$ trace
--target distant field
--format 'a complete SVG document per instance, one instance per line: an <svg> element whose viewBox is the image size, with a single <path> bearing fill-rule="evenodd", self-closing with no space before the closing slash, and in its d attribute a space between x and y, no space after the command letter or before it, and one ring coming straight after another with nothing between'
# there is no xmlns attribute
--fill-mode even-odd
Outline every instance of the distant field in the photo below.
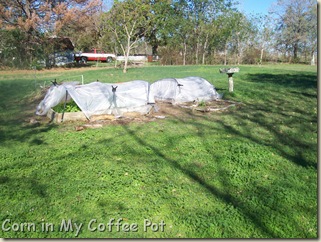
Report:
<svg viewBox="0 0 321 242"><path fill-rule="evenodd" d="M227 75L218 73L221 66L150 66L129 69L127 74L109 64L83 68L31 71L0 71L0 198L0 238L258 238L317 238L317 68L311 66L295 65L240 66L240 72L234 75L234 93L228 93ZM98 80L102 82L121 82L133 80L144 80L153 82L163 77L202 76L225 94L223 98L243 103L224 111L194 115L176 116L169 115L162 119L150 122L107 125L98 129L74 130L80 122L55 124L34 115L36 106L44 96L44 90L54 78L58 82L76 80L86 83ZM36 118L40 123L29 122Z"/></svg>

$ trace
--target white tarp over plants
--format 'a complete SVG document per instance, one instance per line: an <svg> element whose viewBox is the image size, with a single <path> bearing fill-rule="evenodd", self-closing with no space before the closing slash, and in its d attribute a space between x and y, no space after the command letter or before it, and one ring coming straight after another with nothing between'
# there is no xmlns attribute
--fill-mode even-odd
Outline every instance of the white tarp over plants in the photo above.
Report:
<svg viewBox="0 0 321 242"><path fill-rule="evenodd" d="M149 97L149 83L145 81L137 81L110 84L106 83L94 82L89 84L81 85L76 85L73 83L67 83L50 87L43 101L38 105L36 115L46 115L49 110L66 99L66 95L72 98L88 119L93 115L112 114L119 116L126 112L138 112L144 114L148 113L153 108L154 99Z"/></svg>
<svg viewBox="0 0 321 242"><path fill-rule="evenodd" d="M84 85L76 86L67 86L66 88L73 99L88 118L93 115L108 114L113 114L119 116L127 112L138 112L144 114L148 113L152 107L150 104L154 103L154 99L149 99L149 83L145 81L133 81L121 83L111 84L96 82Z"/></svg>
<svg viewBox="0 0 321 242"><path fill-rule="evenodd" d="M169 101L173 103L179 103L195 101L208 101L212 100L221 99L222 95L218 94L215 89L213 85L206 80L200 77L188 77L184 78L172 78L162 79L155 82L151 84L150 91L153 95L156 100L165 101Z"/></svg>
<svg viewBox="0 0 321 242"><path fill-rule="evenodd" d="M154 106L155 100L165 101L169 101L173 103L181 103L195 101L208 101L220 99L221 95L217 93L213 85L206 80L200 77L188 77L184 78L172 78L162 79L150 84L145 81L139 80L121 83L107 83L93 82L89 84L80 85L76 82L69 82L59 85L56 83L50 87L45 97L38 106L36 113L38 115L46 115L50 109L61 103L71 99L76 103L88 119L94 115L112 114L116 116L121 116L127 112L137 112L143 114L149 113Z"/></svg>
<svg viewBox="0 0 321 242"><path fill-rule="evenodd" d="M46 115L50 109L54 107L65 100L66 98L66 87L67 85L74 86L78 84L78 82L66 82L68 83L63 83L60 85L56 84L56 83L50 87L46 94L44 98L37 107L36 114L39 115ZM67 100L70 100L70 96L68 94L67 96Z"/></svg>

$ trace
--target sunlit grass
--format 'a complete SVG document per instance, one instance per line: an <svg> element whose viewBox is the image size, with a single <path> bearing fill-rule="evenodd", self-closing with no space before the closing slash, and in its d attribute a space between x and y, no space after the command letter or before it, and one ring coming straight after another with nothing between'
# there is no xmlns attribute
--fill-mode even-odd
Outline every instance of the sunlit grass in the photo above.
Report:
<svg viewBox="0 0 321 242"><path fill-rule="evenodd" d="M1 100L0 105L0 207L0 224L9 218L11 222L5 224L6 232L0 227L0 238L76 238L76 230L70 231L60 230L62 221L70 219L78 225L83 223L77 238L317 238L317 84L315 67L296 65L273 65L268 66L240 66L240 72L234 75L234 93L228 93L227 76L219 73L220 66L150 66L142 68L131 68L125 76L121 70L108 67L30 71L4 72L0 77ZM225 93L225 98L234 100L243 104L223 112L184 117L170 117L152 122L105 126L99 129L88 129L78 132L74 130L77 123L50 124L44 120L40 123L29 123L30 118L39 118L34 115L36 106L43 96L40 86L49 86L51 80L55 79L59 82L70 80L81 80L82 75L85 83L97 80L104 82L119 82L133 80L153 81L167 77L201 76ZM111 218L122 219L122 224L137 224L137 231L127 232L121 226L118 232L115 224L110 232L107 225ZM35 223L37 231L12 231L13 223ZM42 227L46 222L54 225L53 231L43 232ZM154 231L149 227L144 230L144 219L152 220ZM163 233L159 226L163 220L165 224ZM103 224L100 232L97 227L99 223Z"/></svg>

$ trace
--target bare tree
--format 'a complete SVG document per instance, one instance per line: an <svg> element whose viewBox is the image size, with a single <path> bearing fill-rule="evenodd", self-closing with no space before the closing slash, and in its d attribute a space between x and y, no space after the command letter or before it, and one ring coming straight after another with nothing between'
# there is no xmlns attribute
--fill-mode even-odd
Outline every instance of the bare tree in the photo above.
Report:
<svg viewBox="0 0 321 242"><path fill-rule="evenodd" d="M277 27L277 34L278 34L276 46L280 50L291 53L290 60L297 62L299 59L299 55L303 50L305 45L312 47L316 41L317 37L316 32L317 24L317 17L316 13L317 9L317 5L316 1L312 0L278 0L277 5L270 12L276 15Z"/></svg>
<svg viewBox="0 0 321 242"><path fill-rule="evenodd" d="M135 48L140 38L144 36L148 30L149 25L148 22L148 16L150 13L149 8L149 4L145 4L138 0L129 0L125 1L115 1L113 6L109 12L105 13L103 17L101 22L102 30L107 33L112 32L114 37L122 51L125 58L123 72L125 73L127 72L128 60L131 50Z"/></svg>

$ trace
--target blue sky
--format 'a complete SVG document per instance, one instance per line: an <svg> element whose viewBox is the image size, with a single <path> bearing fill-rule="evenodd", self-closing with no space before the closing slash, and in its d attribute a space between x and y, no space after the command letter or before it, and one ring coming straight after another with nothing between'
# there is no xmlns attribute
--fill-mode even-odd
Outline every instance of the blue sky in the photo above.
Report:
<svg viewBox="0 0 321 242"><path fill-rule="evenodd" d="M252 14L250 13L257 14L255 13L264 14L268 14L269 9L271 8L272 4L274 4L278 1L276 0L238 0L239 3L238 8L241 11L247 14Z"/></svg>
<svg viewBox="0 0 321 242"><path fill-rule="evenodd" d="M237 6L239 10L247 14L252 14L250 13L257 14L255 13L264 14L268 14L269 9L271 8L272 4L277 2L277 0L237 0L239 3L239 5ZM112 6L113 0L103 0L104 4L109 8ZM304 1L306 0L301 0Z"/></svg>

